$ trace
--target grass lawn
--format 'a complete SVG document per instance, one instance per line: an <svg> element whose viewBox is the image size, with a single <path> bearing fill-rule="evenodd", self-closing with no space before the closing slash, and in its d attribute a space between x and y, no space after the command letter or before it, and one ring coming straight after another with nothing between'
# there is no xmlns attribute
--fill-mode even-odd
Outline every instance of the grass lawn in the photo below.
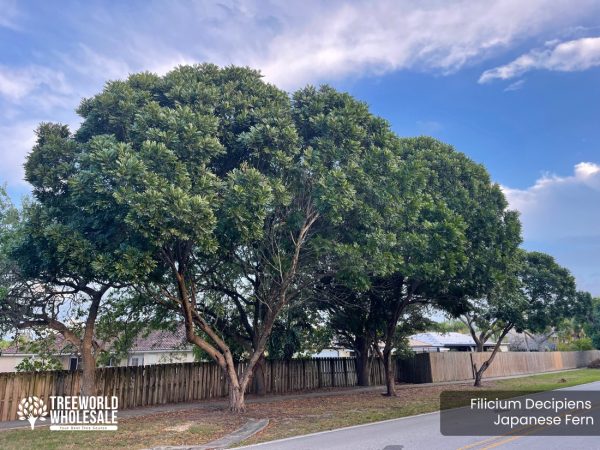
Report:
<svg viewBox="0 0 600 450"><path fill-rule="evenodd" d="M196 421L191 413L188 418L163 414L155 416L151 416L119 421L119 431L56 431L52 432L45 428L37 428L33 431L28 429L7 431L0 431L0 449L7 450L50 449L54 450L73 449L94 449L129 448L133 449L164 445L181 445L203 443L216 439L233 430L245 422L245 418L239 418L222 423L201 419Z"/></svg>
<svg viewBox="0 0 600 450"><path fill-rule="evenodd" d="M248 411L243 415L234 416L221 409L199 408L120 420L118 432L51 432L47 429L0 431L0 449L12 450L43 449L84 449L125 448L136 449L162 445L189 445L206 443L236 429L249 418L269 418L270 422L267 428L243 444L248 444L353 425L429 412L439 409L439 396L442 391L456 391L458 398L461 392L474 389L470 383L440 386L420 385L406 385L398 388L398 398L386 398L379 394L384 390L358 393L350 391L344 395L298 398L279 397L274 401L248 404ZM600 369L582 369L575 371L545 374L512 379L484 382L484 388L496 391L524 390L529 392L548 390L596 381L600 381Z"/></svg>
<svg viewBox="0 0 600 450"><path fill-rule="evenodd" d="M532 389L542 391L557 389L598 381L600 381L600 369L580 369L572 371L559 373L547 373L539 375L515 378L511 379L499 380L495 382L496 386L506 390L528 390Z"/></svg>

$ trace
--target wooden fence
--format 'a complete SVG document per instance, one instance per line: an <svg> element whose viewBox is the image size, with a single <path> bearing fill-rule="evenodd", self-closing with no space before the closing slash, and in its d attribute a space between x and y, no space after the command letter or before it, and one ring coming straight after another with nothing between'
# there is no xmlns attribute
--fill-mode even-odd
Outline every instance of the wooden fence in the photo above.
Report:
<svg viewBox="0 0 600 450"><path fill-rule="evenodd" d="M96 394L103 396L118 396L120 409L215 398L227 395L227 382L220 368L215 363L182 363L131 367L98 368L96 374ZM357 382L354 358L315 358L303 360L277 361L267 361L265 369L267 393L280 394L290 392L336 387L346 387L355 386ZM0 421L15 420L18 403L23 397L35 395L47 402L50 396L79 396L81 372L56 371L32 373L0 373ZM384 372L382 362L376 358L371 366L370 380L372 385L384 384ZM244 362L238 366L238 372L244 368ZM247 390L253 393L253 385Z"/></svg>
<svg viewBox="0 0 600 450"><path fill-rule="evenodd" d="M220 368L215 363L183 363L132 367L101 368L96 371L96 395L118 397L120 409L215 398L227 395L227 382ZM265 373L267 393L277 394L326 388L355 386L357 382L354 358L315 358L305 360L267 361ZM18 403L23 397L35 395L47 402L50 396L79 396L81 372L57 371L33 373L0 373L0 421L15 420ZM467 380L473 379L472 363L480 364L490 355L464 352L418 353L414 357L397 361L397 380L415 383ZM493 363L485 373L486 377L517 375L583 367L593 360L600 358L600 350L579 352L511 353L498 353ZM385 384L382 360L374 359L371 368L370 379L371 385ZM238 366L238 372L244 368L244 362ZM248 392L253 393L253 386L249 386Z"/></svg>
<svg viewBox="0 0 600 450"><path fill-rule="evenodd" d="M448 352L438 353L419 353L408 359L398 360L397 365L398 380L413 383L422 383L467 380L474 379L473 363L480 367L483 362L489 358L490 353ZM594 360L600 358L600 350L590 350L592 351L570 352L499 352L490 366L484 373L484 377L495 377L547 372L584 367Z"/></svg>

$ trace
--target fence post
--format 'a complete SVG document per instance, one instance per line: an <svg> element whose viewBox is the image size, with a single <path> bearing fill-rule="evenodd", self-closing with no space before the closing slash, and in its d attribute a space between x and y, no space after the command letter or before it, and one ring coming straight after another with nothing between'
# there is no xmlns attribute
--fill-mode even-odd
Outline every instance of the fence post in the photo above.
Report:
<svg viewBox="0 0 600 450"><path fill-rule="evenodd" d="M344 378L345 382L345 386L348 387L349 383L348 378L348 369L347 364L348 358L344 358L343 360Z"/></svg>
<svg viewBox="0 0 600 450"><path fill-rule="evenodd" d="M330 361L331 379L331 386L334 387L335 387L335 362L333 358L330 358L329 363Z"/></svg>
<svg viewBox="0 0 600 450"><path fill-rule="evenodd" d="M302 388L304 391L307 387L306 386L306 368L305 359L302 359Z"/></svg>
<svg viewBox="0 0 600 450"><path fill-rule="evenodd" d="M321 358L318 358L317 361L317 369L318 383L318 387L321 388L322 386L322 371Z"/></svg>

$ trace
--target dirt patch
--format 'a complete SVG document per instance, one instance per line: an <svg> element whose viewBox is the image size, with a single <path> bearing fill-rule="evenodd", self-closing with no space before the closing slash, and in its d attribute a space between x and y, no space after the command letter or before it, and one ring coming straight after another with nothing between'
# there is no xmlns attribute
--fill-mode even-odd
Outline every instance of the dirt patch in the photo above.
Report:
<svg viewBox="0 0 600 450"><path fill-rule="evenodd" d="M192 422L188 422L182 424L170 427L165 428L164 431L169 432L182 432L187 431L195 424Z"/></svg>

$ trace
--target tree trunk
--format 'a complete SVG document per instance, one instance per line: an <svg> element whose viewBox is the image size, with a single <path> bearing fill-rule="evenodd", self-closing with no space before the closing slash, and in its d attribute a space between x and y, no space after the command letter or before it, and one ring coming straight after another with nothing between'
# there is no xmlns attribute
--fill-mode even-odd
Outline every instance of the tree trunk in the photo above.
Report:
<svg viewBox="0 0 600 450"><path fill-rule="evenodd" d="M356 359L355 359L357 379L357 384L360 386L370 386L370 375L369 342L371 341L363 336L356 337L355 346Z"/></svg>
<svg viewBox="0 0 600 450"><path fill-rule="evenodd" d="M245 412L246 408L245 401L245 393L243 389L239 385L235 386L230 383L229 386L229 408L231 412L237 413L241 413Z"/></svg>
<svg viewBox="0 0 600 450"><path fill-rule="evenodd" d="M396 397L395 382L394 369L392 361L391 349L386 348L383 353L384 357L383 359L384 365L385 376L386 386L387 391L384 395L392 397Z"/></svg>
<svg viewBox="0 0 600 450"><path fill-rule="evenodd" d="M248 382L243 382L244 373L239 377L232 360L227 359L225 370L228 382L228 387L229 407L230 411L237 413L245 412L246 407L245 404L245 389ZM247 367L244 372L253 371L253 367ZM239 382L241 378L242 382Z"/></svg>
<svg viewBox="0 0 600 450"><path fill-rule="evenodd" d="M81 393L82 396L96 396L96 360L93 351L92 341L87 339L84 337L81 348L82 364L82 370Z"/></svg>
<svg viewBox="0 0 600 450"><path fill-rule="evenodd" d="M474 366L475 377L474 386L477 387L481 387L481 382L483 375L485 371L489 366L488 361L487 361L478 369L477 369L475 363Z"/></svg>
<svg viewBox="0 0 600 450"><path fill-rule="evenodd" d="M473 364L473 368L475 377L474 386L477 387L481 387L481 381L484 373L492 363L502 343L502 341L508 332L512 329L512 325L508 325L502 332L496 343L496 344L489 358L482 364L480 368L477 368L476 364Z"/></svg>
<svg viewBox="0 0 600 450"><path fill-rule="evenodd" d="M256 395L261 396L266 395L266 361L264 353L263 353L257 362L255 367L253 376L254 380L254 386Z"/></svg>
<svg viewBox="0 0 600 450"><path fill-rule="evenodd" d="M95 326L99 308L102 297L106 291L106 288L92 295L89 313L86 321L83 338L81 342L82 370L81 396L93 396L97 395L96 390L96 360L93 347L94 341Z"/></svg>

